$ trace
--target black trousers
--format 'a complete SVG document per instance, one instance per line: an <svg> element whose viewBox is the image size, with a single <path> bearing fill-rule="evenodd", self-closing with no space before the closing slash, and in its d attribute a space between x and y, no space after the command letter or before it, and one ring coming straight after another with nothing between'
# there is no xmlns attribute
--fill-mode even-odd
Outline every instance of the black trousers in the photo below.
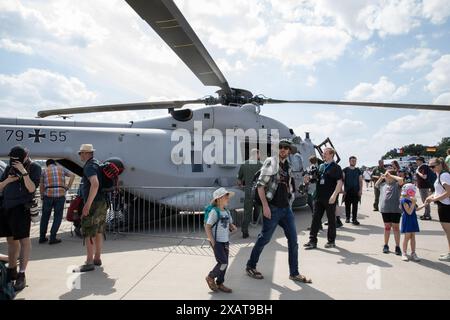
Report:
<svg viewBox="0 0 450 320"><path fill-rule="evenodd" d="M352 219L353 221L357 220L357 216L358 208L359 197L357 193L347 193L345 196L345 201L346 219L350 219L350 214L352 215Z"/></svg>
<svg viewBox="0 0 450 320"><path fill-rule="evenodd" d="M310 242L317 243L317 235L321 226L321 223L324 212L326 212L328 220L328 232L327 234L328 242L334 243L336 238L336 203L330 205L328 199L316 199L314 202L314 210L313 219L310 232Z"/></svg>

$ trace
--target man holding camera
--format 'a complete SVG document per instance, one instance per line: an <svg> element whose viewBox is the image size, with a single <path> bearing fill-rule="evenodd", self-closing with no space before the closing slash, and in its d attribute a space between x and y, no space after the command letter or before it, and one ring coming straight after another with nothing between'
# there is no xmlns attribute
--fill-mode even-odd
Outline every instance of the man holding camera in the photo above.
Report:
<svg viewBox="0 0 450 320"><path fill-rule="evenodd" d="M9 154L10 160L9 164L0 179L0 192L3 192L3 209L0 221L2 228L0 236L6 236L8 244L8 281L15 281L14 287L17 292L24 289L26 285L25 273L31 252L30 229L31 225L30 206L33 200L35 192L40 183L41 170L40 166L30 160L28 150L20 146L16 146L11 149ZM20 254L20 264L19 273L17 273L17 260Z"/></svg>

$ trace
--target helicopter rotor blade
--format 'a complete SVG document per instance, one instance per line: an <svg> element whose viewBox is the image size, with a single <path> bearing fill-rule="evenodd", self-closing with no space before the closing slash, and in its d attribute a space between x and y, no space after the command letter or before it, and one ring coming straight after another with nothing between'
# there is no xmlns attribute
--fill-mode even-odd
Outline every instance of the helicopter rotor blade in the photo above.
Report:
<svg viewBox="0 0 450 320"><path fill-rule="evenodd" d="M172 0L126 0L127 2L141 18L147 22L154 30L190 69L205 86L218 86L226 93L231 93L231 90L226 79L196 34L183 15Z"/></svg>
<svg viewBox="0 0 450 320"><path fill-rule="evenodd" d="M187 104L206 104L208 100L206 99L197 99L195 100L185 100L163 101L152 102L132 103L123 104L105 105L94 106L80 107L66 108L45 110L38 112L38 117L42 118L54 115L83 114L87 113L104 112L121 111L144 110L169 109L174 109L181 108Z"/></svg>
<svg viewBox="0 0 450 320"><path fill-rule="evenodd" d="M396 103L365 102L347 101L331 101L309 100L286 100L272 99L269 98L265 99L261 99L261 103L274 104L284 103L303 104L312 104L335 105L363 106L370 107L397 108L408 109L433 110L444 111L450 111L450 105L423 104Z"/></svg>

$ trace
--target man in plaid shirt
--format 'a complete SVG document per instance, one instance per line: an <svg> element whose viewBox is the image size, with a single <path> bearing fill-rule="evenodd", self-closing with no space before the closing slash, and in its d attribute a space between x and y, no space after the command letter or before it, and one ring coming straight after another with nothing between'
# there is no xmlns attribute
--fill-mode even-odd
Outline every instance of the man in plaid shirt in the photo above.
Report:
<svg viewBox="0 0 450 320"><path fill-rule="evenodd" d="M293 148L291 142L286 139L282 139L279 143L279 150L278 155L268 158L263 164L257 184L257 189L263 208L263 228L259 235L246 266L246 271L249 276L256 279L263 279L262 274L256 270L256 265L263 250L265 245L269 243L275 230L278 225L282 227L288 241L289 278L292 280L311 284L311 280L300 274L298 268L298 247L297 234L294 216L291 207L291 201L294 196L294 189L292 181L292 170L288 158L289 154Z"/></svg>
<svg viewBox="0 0 450 320"><path fill-rule="evenodd" d="M40 187L40 192L42 201L42 215L40 223L40 234L39 243L41 244L49 241L49 244L56 244L61 242L61 240L56 238L56 235L62 222L65 200L65 194L67 190L71 188L75 177L75 175L64 168L56 165L56 162L52 159L46 160L46 168L42 173ZM50 234L50 242L46 236L48 225L52 209L54 209L54 218ZM71 178L66 186L66 181L65 177Z"/></svg>

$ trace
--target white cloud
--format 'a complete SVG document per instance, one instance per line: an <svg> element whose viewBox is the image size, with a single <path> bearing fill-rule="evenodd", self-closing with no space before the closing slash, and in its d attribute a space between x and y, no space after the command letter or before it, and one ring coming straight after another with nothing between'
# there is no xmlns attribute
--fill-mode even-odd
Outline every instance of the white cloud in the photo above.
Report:
<svg viewBox="0 0 450 320"><path fill-rule="evenodd" d="M359 100L366 101L390 101L397 100L403 97L407 94L409 90L407 86L397 86L392 82L387 79L389 78L382 76L377 83L361 83L356 86L352 89L346 93L346 99L355 101Z"/></svg>
<svg viewBox="0 0 450 320"><path fill-rule="evenodd" d="M449 136L449 132L450 114L447 112L425 111L416 111L418 112L391 121L381 128L373 135L374 141L383 146L384 150L389 150L393 148L413 143L428 145L434 145L442 139L440 138ZM377 147L375 143L373 147Z"/></svg>
<svg viewBox="0 0 450 320"><path fill-rule="evenodd" d="M447 92L440 95L435 99L434 99L433 103L436 104L450 105L450 92Z"/></svg>
<svg viewBox="0 0 450 320"><path fill-rule="evenodd" d="M436 24L440 24L445 22L450 15L450 1L446 0L423 0L423 13L426 18L430 19L432 23Z"/></svg>
<svg viewBox="0 0 450 320"><path fill-rule="evenodd" d="M437 61L435 61L432 66L433 68L429 74L427 74L426 78L429 82L426 88L430 92L435 95L449 90L450 86L450 54L441 56Z"/></svg>
<svg viewBox="0 0 450 320"><path fill-rule="evenodd" d="M4 38L0 40L0 48L4 49L8 51L15 52L28 55L32 55L33 54L33 50L31 47L19 42L15 42L10 39L6 38Z"/></svg>
<svg viewBox="0 0 450 320"><path fill-rule="evenodd" d="M369 44L364 47L364 52L363 50L362 56L365 60L366 59L373 55L378 49L377 45L373 43L371 44Z"/></svg>
<svg viewBox="0 0 450 320"><path fill-rule="evenodd" d="M417 69L430 65L432 61L439 53L439 51L426 48L411 48L403 52L398 54L393 57L394 60L398 60L402 62L399 67L399 68L404 70Z"/></svg>
<svg viewBox="0 0 450 320"><path fill-rule="evenodd" d="M317 78L311 75L310 74L307 78L306 85L308 87L314 87L317 83Z"/></svg>
<svg viewBox="0 0 450 320"><path fill-rule="evenodd" d="M315 26L308 26L296 23L285 24L283 29L278 33L270 36L266 45L265 50L261 50L261 55L273 57L285 65L297 65L312 66L319 62L329 60L336 60L344 51L347 45L351 40L350 36L344 32L331 27Z"/></svg>
<svg viewBox="0 0 450 320"><path fill-rule="evenodd" d="M80 105L92 103L95 97L95 93L87 89L85 84L75 77L67 77L63 75L46 70L36 69L30 69L20 74L8 75L4 74L0 74L0 104L13 113L10 114L2 109L2 116L10 116L17 115L18 111L23 116L35 116L38 109Z"/></svg>

